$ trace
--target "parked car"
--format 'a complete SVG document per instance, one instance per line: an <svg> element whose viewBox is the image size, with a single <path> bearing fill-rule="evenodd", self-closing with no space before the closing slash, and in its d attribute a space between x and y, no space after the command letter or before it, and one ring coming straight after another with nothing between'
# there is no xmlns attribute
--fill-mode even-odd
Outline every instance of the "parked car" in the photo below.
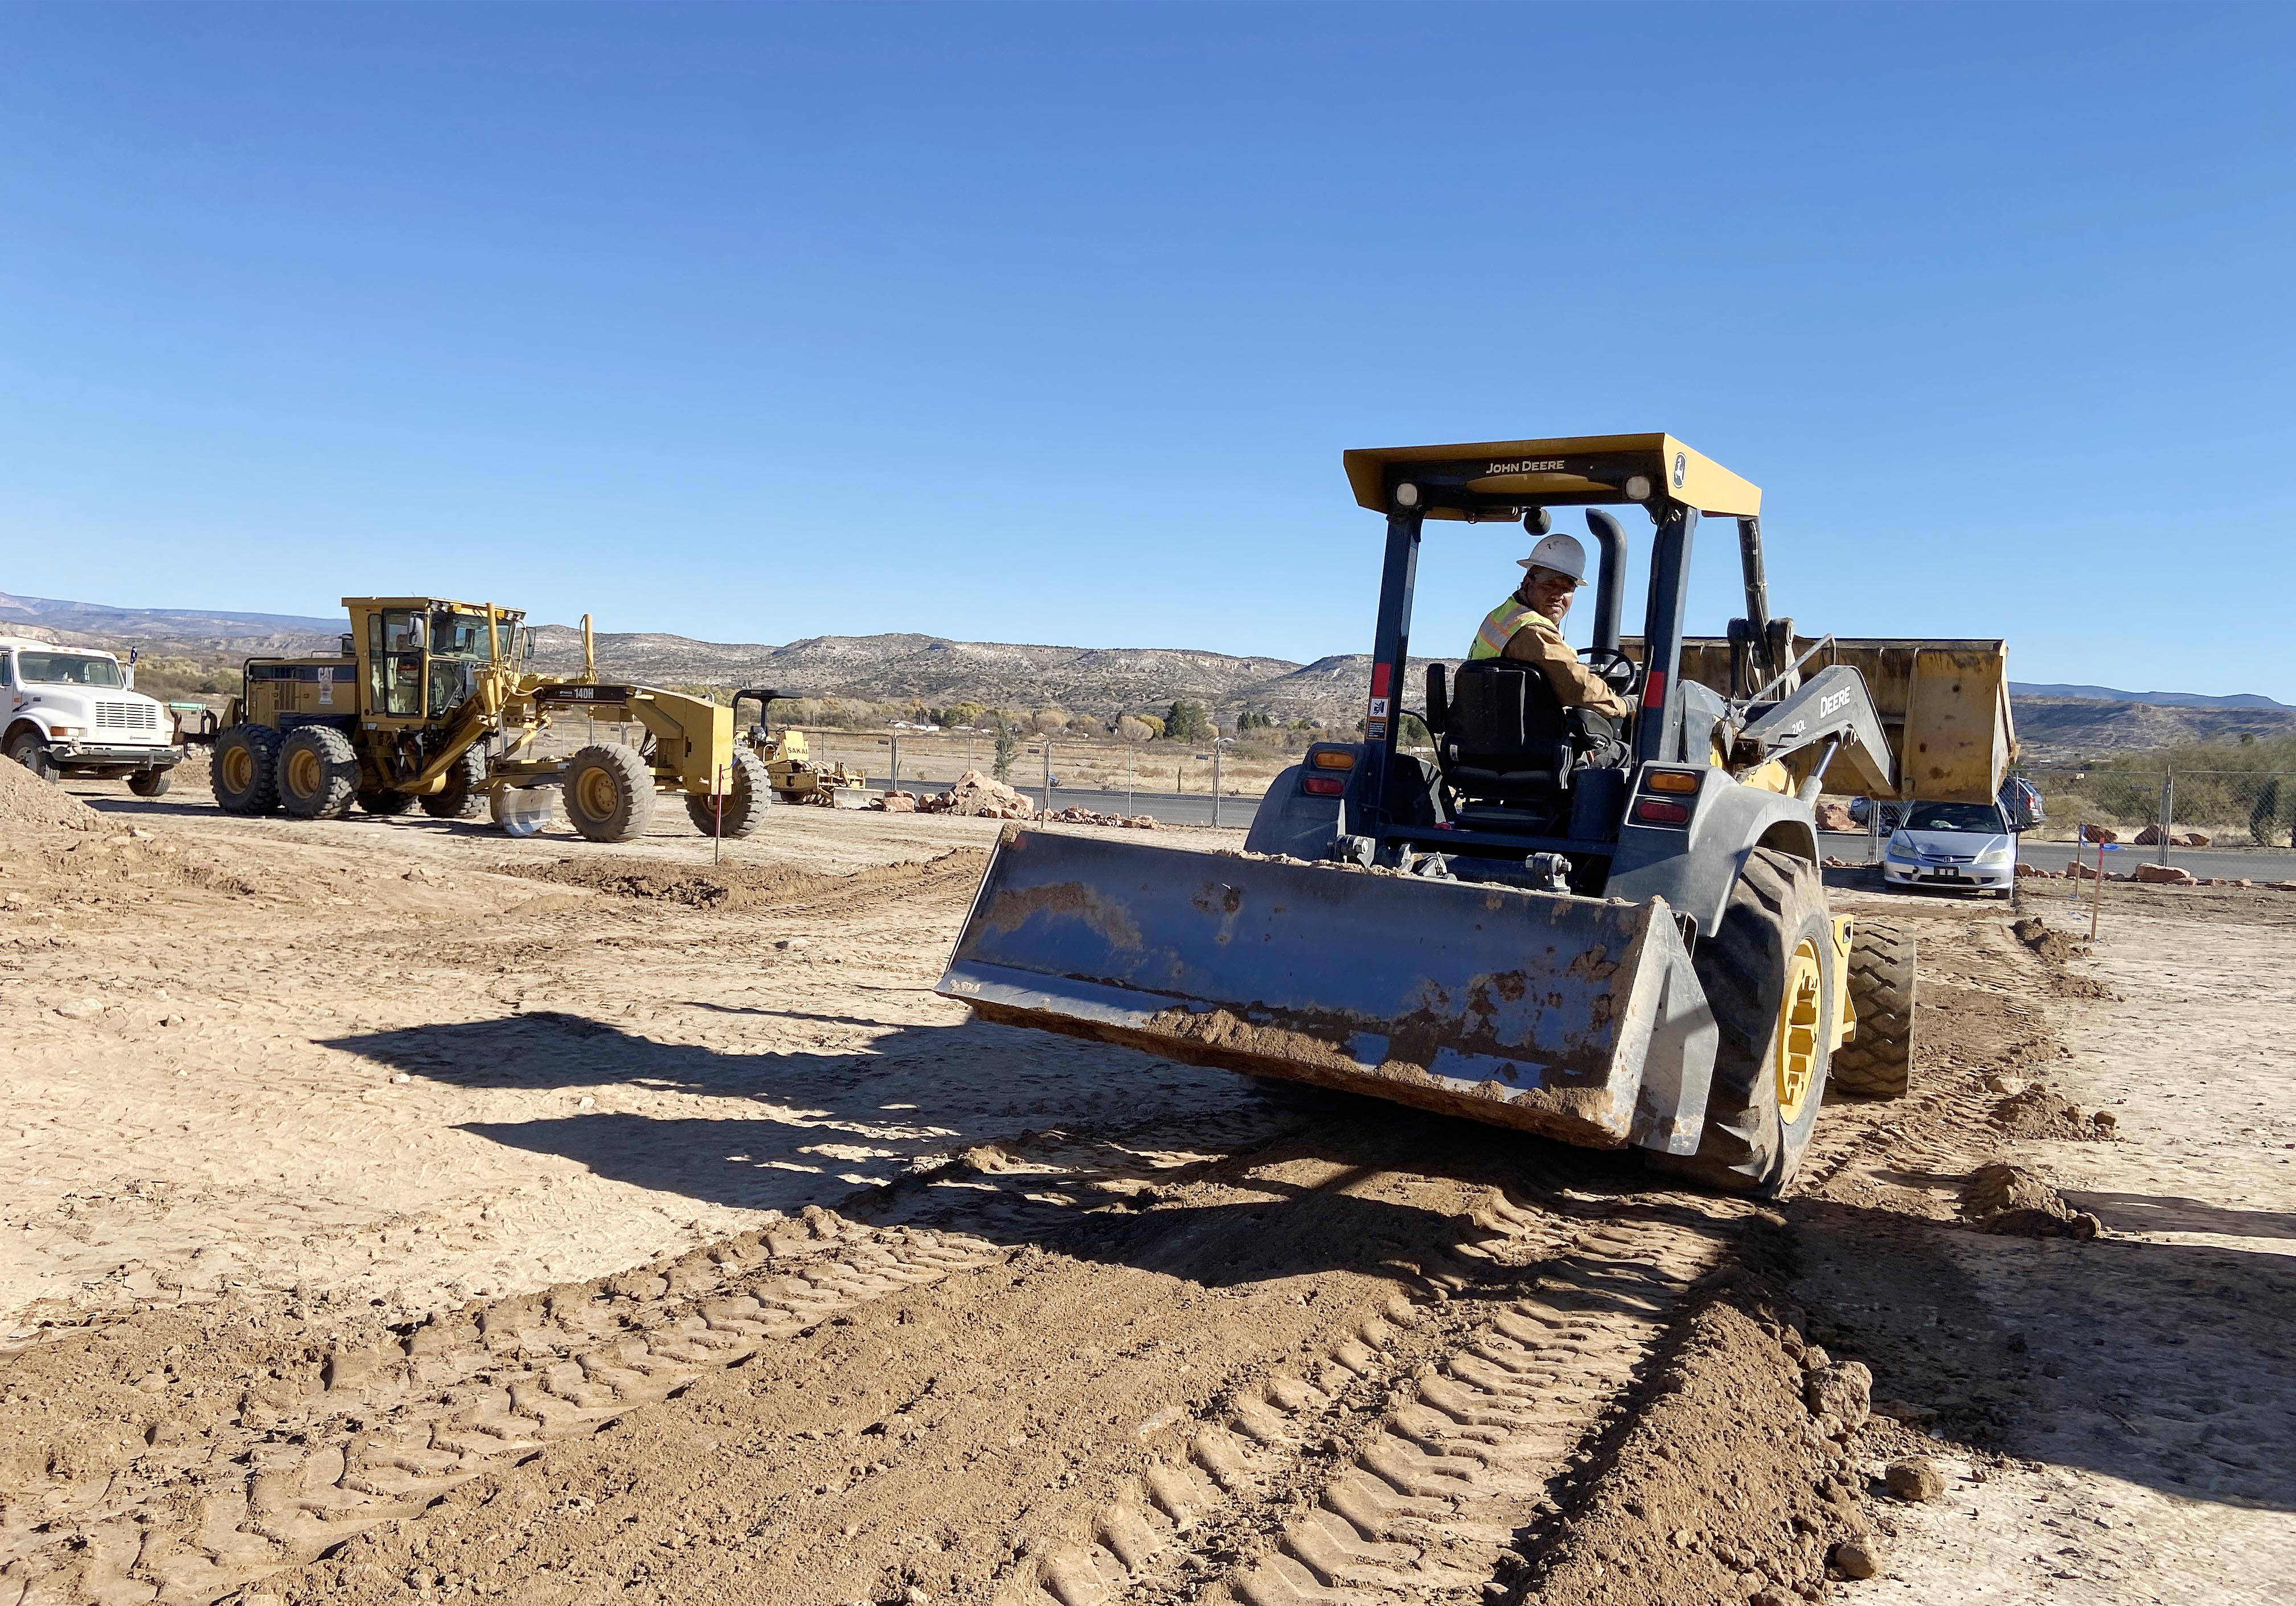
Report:
<svg viewBox="0 0 2296 1606"><path fill-rule="evenodd" d="M2000 805L1915 801L1905 807L1903 821L1892 831L1884 850L1883 873L1886 885L2007 893L2014 885L2017 837Z"/></svg>

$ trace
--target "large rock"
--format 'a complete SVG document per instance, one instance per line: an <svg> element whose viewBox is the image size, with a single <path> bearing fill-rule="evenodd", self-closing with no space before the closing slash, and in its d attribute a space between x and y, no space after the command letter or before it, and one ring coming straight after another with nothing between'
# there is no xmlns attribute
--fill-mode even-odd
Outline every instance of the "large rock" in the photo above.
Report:
<svg viewBox="0 0 2296 1606"><path fill-rule="evenodd" d="M2148 863L2137 865L2133 878L2139 882L2166 885L2194 885L2197 879L2188 871L2177 866Z"/></svg>
<svg viewBox="0 0 2296 1606"><path fill-rule="evenodd" d="M1822 832L1842 833L1857 832L1859 829L1846 806L1832 802L1820 802L1816 808L1816 829Z"/></svg>
<svg viewBox="0 0 2296 1606"><path fill-rule="evenodd" d="M2179 837L2171 837L2172 844L2194 848L2205 848L2210 847L2212 839L2204 833L2188 832Z"/></svg>
<svg viewBox="0 0 2296 1606"><path fill-rule="evenodd" d="M1842 1424L1843 1432L1853 1432L1866 1422L1871 1413L1872 1371L1862 1363L1852 1361L1833 1363L1808 1372L1805 1377L1805 1403L1814 1417L1833 1416Z"/></svg>
<svg viewBox="0 0 2296 1606"><path fill-rule="evenodd" d="M2158 824L2149 824L2138 832L2133 840L2136 846L2161 846L2167 835Z"/></svg>
<svg viewBox="0 0 2296 1606"><path fill-rule="evenodd" d="M1943 1497L1947 1488L1947 1479L1942 1468L1931 1457L1909 1456L1890 1463L1885 1470L1884 1481L1890 1494L1900 1500L1917 1503L1933 1502Z"/></svg>
<svg viewBox="0 0 2296 1606"><path fill-rule="evenodd" d="M2120 832L2111 828L2095 824L2084 824L2081 828L2081 840L2086 842L2112 844L2120 841Z"/></svg>

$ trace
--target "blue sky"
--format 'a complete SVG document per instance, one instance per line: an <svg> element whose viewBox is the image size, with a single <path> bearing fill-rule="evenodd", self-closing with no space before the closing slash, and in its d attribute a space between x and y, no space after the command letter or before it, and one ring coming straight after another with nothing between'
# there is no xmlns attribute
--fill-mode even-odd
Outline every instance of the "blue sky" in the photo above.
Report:
<svg viewBox="0 0 2296 1606"><path fill-rule="evenodd" d="M1763 485L1776 608L1839 635L2005 635L2017 677L2296 698L2291 513L2272 492L2290 462L2293 9L2284 5L726 5L108 4L0 10L0 590L111 602L326 613L345 593L456 591L605 627L758 642L896 629L979 638L1314 656L1368 646L1381 521L1352 506L1338 463L1346 446L1666 429ZM1455 651L1513 578L1520 533L1444 526L1428 542L1414 647ZM1710 526L1692 625L1716 631L1734 608L1734 554Z"/></svg>

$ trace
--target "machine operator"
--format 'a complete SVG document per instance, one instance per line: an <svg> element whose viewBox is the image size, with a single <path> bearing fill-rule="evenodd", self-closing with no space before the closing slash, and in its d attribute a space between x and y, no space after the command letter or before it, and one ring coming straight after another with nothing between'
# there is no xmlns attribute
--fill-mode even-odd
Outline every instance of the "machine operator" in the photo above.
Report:
<svg viewBox="0 0 2296 1606"><path fill-rule="evenodd" d="M1612 687L1583 665L1563 637L1561 625L1585 576L1586 550L1575 537L1557 532L1538 540L1529 557L1516 561L1526 571L1518 588L1485 617L1468 654L1470 660L1505 659L1536 665L1542 670L1564 708L1583 708L1614 721L1625 717L1628 706Z"/></svg>

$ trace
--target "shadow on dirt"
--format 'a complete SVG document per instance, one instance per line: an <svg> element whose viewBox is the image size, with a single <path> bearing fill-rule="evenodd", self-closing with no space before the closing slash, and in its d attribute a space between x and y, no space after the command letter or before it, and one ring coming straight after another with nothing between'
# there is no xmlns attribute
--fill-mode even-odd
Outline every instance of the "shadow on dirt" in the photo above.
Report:
<svg viewBox="0 0 2296 1606"><path fill-rule="evenodd" d="M1801 1272L1794 1291L1812 1310L1812 1334L1837 1357L1863 1360L1875 1371L1875 1400L1907 1406L1940 1438L1997 1452L2087 1469L2181 1496L2267 1509L2296 1510L2296 1487L2285 1471L2296 1455L2296 1260L2279 1255L2112 1238L2031 1240L1984 1234L1954 1222L1819 1200L1790 1200L1784 1208L1801 1246Z"/></svg>
<svg viewBox="0 0 2296 1606"><path fill-rule="evenodd" d="M1633 1157L1595 1153L1369 1100L1175 1064L1123 1049L978 1022L890 1031L864 1052L743 1055L650 1041L582 1016L539 1012L490 1021L447 1024L334 1038L329 1045L412 1074L474 1088L586 1089L609 1107L522 1120L468 1123L460 1129L512 1148L567 1158L605 1177L736 1209L793 1211L816 1203L878 1224L962 1217L964 1231L1222 1286L1341 1268L1389 1277L1444 1258L1462 1232L1460 1215L1483 1186L1548 1196L1562 1185L1599 1195L1637 1192L1644 1175ZM727 1102L724 1116L663 1115L613 1109L620 1089L672 1092ZM1382 1192L1391 1176L1444 1185Z"/></svg>

